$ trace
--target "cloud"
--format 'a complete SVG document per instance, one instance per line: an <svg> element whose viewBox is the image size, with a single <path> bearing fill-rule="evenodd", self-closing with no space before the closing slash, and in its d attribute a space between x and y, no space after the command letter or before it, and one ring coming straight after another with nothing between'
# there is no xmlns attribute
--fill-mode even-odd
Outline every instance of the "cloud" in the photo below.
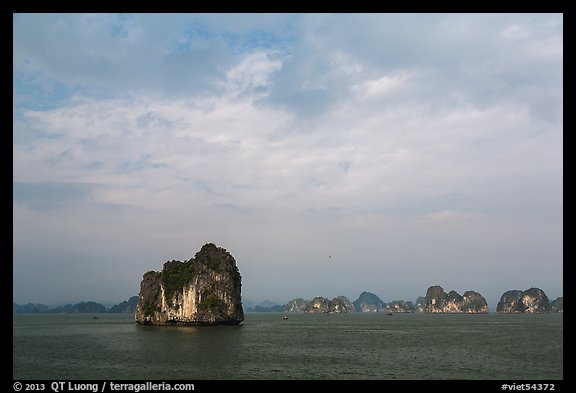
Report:
<svg viewBox="0 0 576 393"><path fill-rule="evenodd" d="M85 201L91 198L98 185L83 183L51 182L23 182L13 181L13 196L15 201L23 204L31 208L43 210L47 209L62 208L76 203Z"/></svg>
<svg viewBox="0 0 576 393"><path fill-rule="evenodd" d="M351 88L358 94L360 99L367 99L392 93L401 87L403 83L409 79L409 74L405 71L395 75L384 75L377 79L363 82Z"/></svg>
<svg viewBox="0 0 576 393"><path fill-rule="evenodd" d="M270 42L276 42L275 35L289 28L291 17L255 15L242 19L233 15L107 14L29 14L14 16L14 53L13 60L19 86L19 98L27 90L35 90L37 105L42 97L42 103L47 105L49 100L68 98L79 92L93 96L157 95L169 99L211 93L217 94L227 73L242 61L245 54L258 50L260 44L267 46L263 36L265 28ZM51 93L56 87L60 90L56 95ZM283 45L271 45L270 50Z"/></svg>
<svg viewBox="0 0 576 393"><path fill-rule="evenodd" d="M552 285L560 286L563 161L562 15L171 15L43 15L27 14L14 17L14 94L13 163L15 234L15 263L20 271L14 290L21 297L33 282L25 278L29 256L50 253L56 271L70 259L57 250L75 240L74 259L97 254L108 269L121 261L136 271L154 268L164 258L189 258L204 241L214 241L233 251L246 278L248 295L267 297L264 281L284 296L317 296L313 291L319 274L333 274L324 286L361 292L351 281L399 294L402 290L396 277L422 275L409 294L420 295L438 271L450 271L455 266L470 265L476 277L492 280L495 266L505 278L524 265L550 261L548 273L533 268ZM444 275L446 288L470 278ZM330 268L322 257L327 252L342 264ZM29 234L43 241L27 252ZM110 244L110 253L101 253L102 244Z"/></svg>
<svg viewBox="0 0 576 393"><path fill-rule="evenodd" d="M484 213L475 211L468 211L462 212L450 210L440 211L431 213L426 215L425 217L433 221L441 221L464 220L475 220L483 218L487 216Z"/></svg>
<svg viewBox="0 0 576 393"><path fill-rule="evenodd" d="M489 102L493 104L522 94L536 109L544 96L548 101L557 97L562 67L562 24L556 15L506 17L501 15L408 15L400 17L391 15L243 15L110 15L31 14L14 16L14 61L20 96L27 90L35 89L38 104L38 86L42 87L45 105L77 93L120 96L153 94L168 99L222 93L222 87L250 62L262 62L263 56L272 57L273 69L265 81L260 80L255 83L270 94L258 97L261 102L294 113L302 120L314 119L335 109L345 107L353 92L374 93L399 82L415 72L428 73L433 77L418 80L407 99L441 107L468 102L474 105ZM557 102L548 109L535 110L533 115L546 119L559 120Z"/></svg>

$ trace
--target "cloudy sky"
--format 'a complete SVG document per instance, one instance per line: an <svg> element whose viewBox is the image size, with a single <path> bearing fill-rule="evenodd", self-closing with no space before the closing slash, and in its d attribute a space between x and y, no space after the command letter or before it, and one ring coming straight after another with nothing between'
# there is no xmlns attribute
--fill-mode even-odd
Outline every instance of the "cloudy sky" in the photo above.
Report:
<svg viewBox="0 0 576 393"><path fill-rule="evenodd" d="M142 273L160 269L166 260L191 258L205 242L213 242L233 253L242 275L244 299L284 302L291 298L344 295L355 301L361 291L373 291L385 301L414 300L434 284L459 291L476 290L485 295L492 310L504 290L540 287L552 298L563 295L563 17L559 14L442 14L426 15L348 14L244 15L142 14L22 14L13 16L13 231L14 301L52 304L88 300L116 303L138 293Z"/></svg>

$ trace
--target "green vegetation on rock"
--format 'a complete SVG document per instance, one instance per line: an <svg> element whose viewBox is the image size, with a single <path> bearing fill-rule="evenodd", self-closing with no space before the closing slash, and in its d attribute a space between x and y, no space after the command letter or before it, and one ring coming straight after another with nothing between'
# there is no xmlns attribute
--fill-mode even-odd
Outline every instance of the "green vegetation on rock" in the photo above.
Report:
<svg viewBox="0 0 576 393"><path fill-rule="evenodd" d="M182 291L183 287L195 277L197 270L196 262L192 258L188 261L184 262L174 260L170 262L165 263L164 267L161 273L161 282L164 288L164 296L167 303L170 303L174 295L178 291Z"/></svg>
<svg viewBox="0 0 576 393"><path fill-rule="evenodd" d="M143 303L142 312L144 316L152 316L153 314L157 309L153 301L148 300Z"/></svg>
<svg viewBox="0 0 576 393"><path fill-rule="evenodd" d="M201 311L215 310L219 309L222 305L222 303L216 294L212 293L211 293L198 305L198 309Z"/></svg>
<svg viewBox="0 0 576 393"><path fill-rule="evenodd" d="M200 271L206 268L216 272L224 272L233 273L233 275L239 275L232 257L225 259L230 259L230 261L223 261L222 251L215 244L209 243L201 248L194 257L189 260L184 262L173 260L165 263L161 274L161 281L164 288L164 294L166 302L170 303L175 293L182 290L185 285L192 281Z"/></svg>

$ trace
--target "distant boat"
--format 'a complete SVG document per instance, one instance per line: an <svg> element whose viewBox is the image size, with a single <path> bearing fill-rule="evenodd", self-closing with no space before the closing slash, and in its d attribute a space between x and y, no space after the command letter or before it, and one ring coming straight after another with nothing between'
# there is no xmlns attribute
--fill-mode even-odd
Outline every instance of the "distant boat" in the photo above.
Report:
<svg viewBox="0 0 576 393"><path fill-rule="evenodd" d="M389 316L392 316L393 314L394 313L390 312L386 314Z"/></svg>
<svg viewBox="0 0 576 393"><path fill-rule="evenodd" d="M283 318L283 320L287 320L288 319L287 315L284 315Z"/></svg>

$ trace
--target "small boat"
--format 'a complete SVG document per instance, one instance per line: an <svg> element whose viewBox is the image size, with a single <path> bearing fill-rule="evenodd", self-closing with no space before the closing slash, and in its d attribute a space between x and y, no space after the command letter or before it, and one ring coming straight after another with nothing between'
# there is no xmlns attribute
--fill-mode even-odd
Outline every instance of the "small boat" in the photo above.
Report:
<svg viewBox="0 0 576 393"><path fill-rule="evenodd" d="M283 320L287 320L288 319L287 315L284 315L283 318Z"/></svg>
<svg viewBox="0 0 576 393"><path fill-rule="evenodd" d="M386 314L389 316L392 316L394 314L390 312Z"/></svg>

